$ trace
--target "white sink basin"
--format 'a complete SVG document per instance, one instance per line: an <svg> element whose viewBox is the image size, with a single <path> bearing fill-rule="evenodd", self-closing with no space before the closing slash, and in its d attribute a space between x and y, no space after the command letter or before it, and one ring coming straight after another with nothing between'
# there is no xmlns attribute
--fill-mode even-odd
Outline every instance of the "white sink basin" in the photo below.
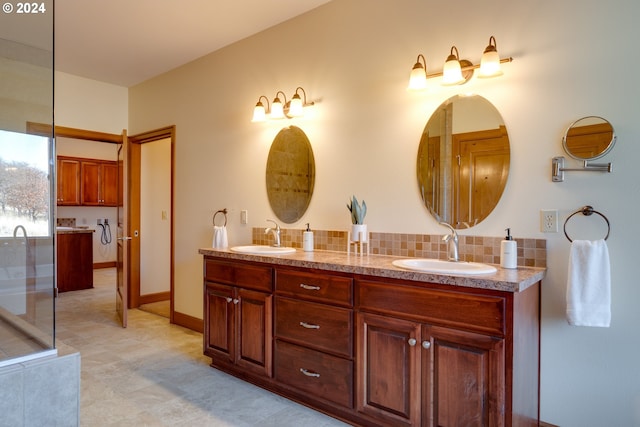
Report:
<svg viewBox="0 0 640 427"><path fill-rule="evenodd" d="M231 251L240 253L249 254L272 255L289 254L293 253L297 250L292 247L278 247L263 245L247 245L245 246L237 246L229 248Z"/></svg>
<svg viewBox="0 0 640 427"><path fill-rule="evenodd" d="M443 274L475 275L480 274L489 274L494 273L498 270L492 266L480 263L470 262L454 262L436 259L418 258L410 258L408 259L396 260L391 263L397 267L409 270L432 273Z"/></svg>

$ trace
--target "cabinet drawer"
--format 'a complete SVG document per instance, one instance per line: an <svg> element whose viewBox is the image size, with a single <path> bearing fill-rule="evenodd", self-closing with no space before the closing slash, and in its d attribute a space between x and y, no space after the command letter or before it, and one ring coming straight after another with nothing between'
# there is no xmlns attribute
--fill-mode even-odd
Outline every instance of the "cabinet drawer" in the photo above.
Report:
<svg viewBox="0 0 640 427"><path fill-rule="evenodd" d="M392 284L388 284L364 280L357 283L357 297L359 308L435 324L472 330L497 336L505 336L505 299L498 296L487 296L469 293L444 291Z"/></svg>
<svg viewBox="0 0 640 427"><path fill-rule="evenodd" d="M263 266L237 262L230 262L205 258L204 271L205 280L234 285L245 288L262 291L272 292L272 268L267 266Z"/></svg>
<svg viewBox="0 0 640 427"><path fill-rule="evenodd" d="M307 302L280 297L276 297L275 320L275 332L276 336L307 346L348 357L352 356L353 317L352 310L315 303Z"/></svg>
<svg viewBox="0 0 640 427"><path fill-rule="evenodd" d="M290 270L277 269L275 275L276 290L280 293L295 297L318 302L324 302L353 307L352 278L327 274L309 273Z"/></svg>
<svg viewBox="0 0 640 427"><path fill-rule="evenodd" d="M353 408L353 362L348 360L307 349L302 347L276 340L275 361L275 376L276 380L299 389L313 395L350 408Z"/></svg>

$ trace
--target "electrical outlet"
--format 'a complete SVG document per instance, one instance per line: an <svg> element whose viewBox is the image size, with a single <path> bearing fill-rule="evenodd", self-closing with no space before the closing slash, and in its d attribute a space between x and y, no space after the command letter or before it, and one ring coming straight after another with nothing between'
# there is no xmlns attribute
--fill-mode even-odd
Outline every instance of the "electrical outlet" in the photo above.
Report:
<svg viewBox="0 0 640 427"><path fill-rule="evenodd" d="M540 211L540 231L548 233L558 233L558 212L556 209L552 209L546 210L544 209Z"/></svg>
<svg viewBox="0 0 640 427"><path fill-rule="evenodd" d="M240 215L240 220L241 224L246 225L248 222L248 211L246 210L241 210Z"/></svg>
<svg viewBox="0 0 640 427"><path fill-rule="evenodd" d="M98 218L100 219L97 219L97 225L102 225L103 221L102 223L102 219Z"/></svg>
<svg viewBox="0 0 640 427"><path fill-rule="evenodd" d="M104 224L107 225L109 224L108 219L109 218L104 218Z"/></svg>

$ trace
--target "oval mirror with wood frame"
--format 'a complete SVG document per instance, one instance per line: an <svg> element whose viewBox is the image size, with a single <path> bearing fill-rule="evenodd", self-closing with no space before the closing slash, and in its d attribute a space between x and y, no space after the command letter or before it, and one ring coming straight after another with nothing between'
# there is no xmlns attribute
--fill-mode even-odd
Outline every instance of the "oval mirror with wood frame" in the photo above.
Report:
<svg viewBox="0 0 640 427"><path fill-rule="evenodd" d="M299 220L307 210L313 193L315 178L315 163L311 144L305 133L299 127L290 126L282 129L276 136L269 151L266 168L266 185L269 202L272 209L279 220L285 223L290 224Z"/></svg>
<svg viewBox="0 0 640 427"><path fill-rule="evenodd" d="M613 147L616 141L616 138L613 127L606 119L596 116L587 116L573 122L568 128L563 138L563 146L566 153L574 159L587 161L597 159L608 153Z"/></svg>
<svg viewBox="0 0 640 427"><path fill-rule="evenodd" d="M438 107L426 124L420 141L417 158L417 175L419 190L425 205L438 222L446 222L456 229L469 228L479 223L486 218L497 205L505 188L509 172L510 158L510 147L507 129L499 112L488 100L478 95L467 96L457 95L447 100Z"/></svg>

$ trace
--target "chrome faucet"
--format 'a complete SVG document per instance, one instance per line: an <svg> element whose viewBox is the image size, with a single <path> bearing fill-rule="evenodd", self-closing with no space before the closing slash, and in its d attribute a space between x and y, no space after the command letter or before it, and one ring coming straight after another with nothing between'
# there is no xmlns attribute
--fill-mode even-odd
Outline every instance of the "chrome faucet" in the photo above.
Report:
<svg viewBox="0 0 640 427"><path fill-rule="evenodd" d="M272 222L275 224L275 228L269 227L265 229L265 234L269 234L269 233L273 234L275 241L273 245L272 246L276 247L280 247L281 245L281 231L280 227L275 221L271 220L265 220L268 222Z"/></svg>
<svg viewBox="0 0 640 427"><path fill-rule="evenodd" d="M458 235L455 229L449 224L445 222L439 222L439 224L448 227L451 232L443 236L442 239L444 242L448 242L449 246L449 261L456 262L460 262L459 258L458 241L459 243Z"/></svg>

